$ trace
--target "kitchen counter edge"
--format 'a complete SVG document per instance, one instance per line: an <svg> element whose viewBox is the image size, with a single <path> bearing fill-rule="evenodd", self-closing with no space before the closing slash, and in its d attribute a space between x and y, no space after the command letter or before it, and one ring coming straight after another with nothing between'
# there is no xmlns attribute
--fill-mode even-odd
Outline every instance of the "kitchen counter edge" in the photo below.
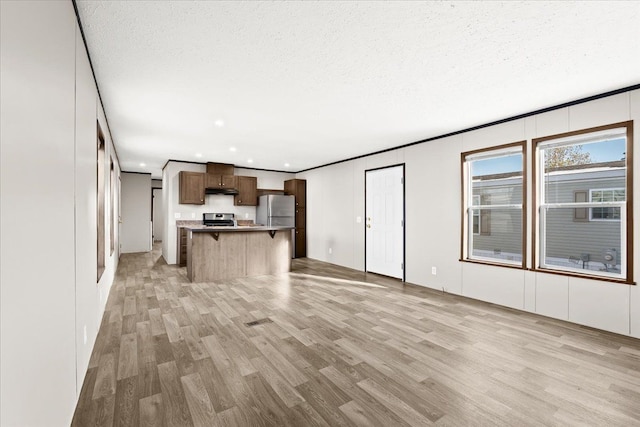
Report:
<svg viewBox="0 0 640 427"><path fill-rule="evenodd" d="M195 233L218 232L246 232L269 231L293 230L296 227L290 226L238 226L234 227L226 226L215 227L197 226L181 226Z"/></svg>

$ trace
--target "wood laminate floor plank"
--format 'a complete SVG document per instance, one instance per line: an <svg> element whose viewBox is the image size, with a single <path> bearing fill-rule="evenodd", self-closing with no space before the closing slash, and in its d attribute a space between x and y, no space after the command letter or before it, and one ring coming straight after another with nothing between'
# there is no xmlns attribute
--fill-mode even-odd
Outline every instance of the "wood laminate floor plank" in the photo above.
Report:
<svg viewBox="0 0 640 427"><path fill-rule="evenodd" d="M151 253L123 254L111 289L71 426L307 426L405 426L409 425L572 426L585 425L640 426L640 340L402 283L396 280L307 259L294 260L292 273L190 284L184 268L165 264L156 245ZM256 326L246 325L254 320L266 321Z"/></svg>
<svg viewBox="0 0 640 427"><path fill-rule="evenodd" d="M162 397L166 422L168 427L189 427L193 426L192 420L182 387L177 367L175 361L163 363L158 365L158 370L162 392Z"/></svg>
<svg viewBox="0 0 640 427"><path fill-rule="evenodd" d="M181 380L187 402L192 418L195 427L213 427L218 425L218 419L216 415L205 386L201 378L199 373L193 373L188 375L182 376Z"/></svg>

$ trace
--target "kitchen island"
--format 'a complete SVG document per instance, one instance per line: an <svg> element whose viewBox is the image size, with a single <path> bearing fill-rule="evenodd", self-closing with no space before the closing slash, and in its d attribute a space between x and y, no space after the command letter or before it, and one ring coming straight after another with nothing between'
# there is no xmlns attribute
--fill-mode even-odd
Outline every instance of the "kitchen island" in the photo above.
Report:
<svg viewBox="0 0 640 427"><path fill-rule="evenodd" d="M275 274L289 272L291 268L292 245L291 240L291 227L242 226L232 227L191 226L186 228L187 232L187 276L191 282L205 282L268 274Z"/></svg>

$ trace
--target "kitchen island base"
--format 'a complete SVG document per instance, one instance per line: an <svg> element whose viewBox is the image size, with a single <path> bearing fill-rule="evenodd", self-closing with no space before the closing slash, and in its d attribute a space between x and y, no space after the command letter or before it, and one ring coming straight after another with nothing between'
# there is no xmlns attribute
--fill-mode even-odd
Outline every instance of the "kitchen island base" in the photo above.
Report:
<svg viewBox="0 0 640 427"><path fill-rule="evenodd" d="M243 231L236 229L225 231L194 229L188 230L187 245L187 276L191 282L201 282L216 281L251 276L285 273L291 271L291 253L292 249L290 228L274 229L254 229Z"/></svg>

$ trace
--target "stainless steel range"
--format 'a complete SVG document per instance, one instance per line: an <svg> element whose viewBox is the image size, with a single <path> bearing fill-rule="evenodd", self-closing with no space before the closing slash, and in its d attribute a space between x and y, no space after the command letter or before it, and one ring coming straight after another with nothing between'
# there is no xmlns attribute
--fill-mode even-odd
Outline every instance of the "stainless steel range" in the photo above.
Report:
<svg viewBox="0 0 640 427"><path fill-rule="evenodd" d="M203 213L203 226L210 226L215 227L226 226L233 227L237 225L234 214L232 213Z"/></svg>

